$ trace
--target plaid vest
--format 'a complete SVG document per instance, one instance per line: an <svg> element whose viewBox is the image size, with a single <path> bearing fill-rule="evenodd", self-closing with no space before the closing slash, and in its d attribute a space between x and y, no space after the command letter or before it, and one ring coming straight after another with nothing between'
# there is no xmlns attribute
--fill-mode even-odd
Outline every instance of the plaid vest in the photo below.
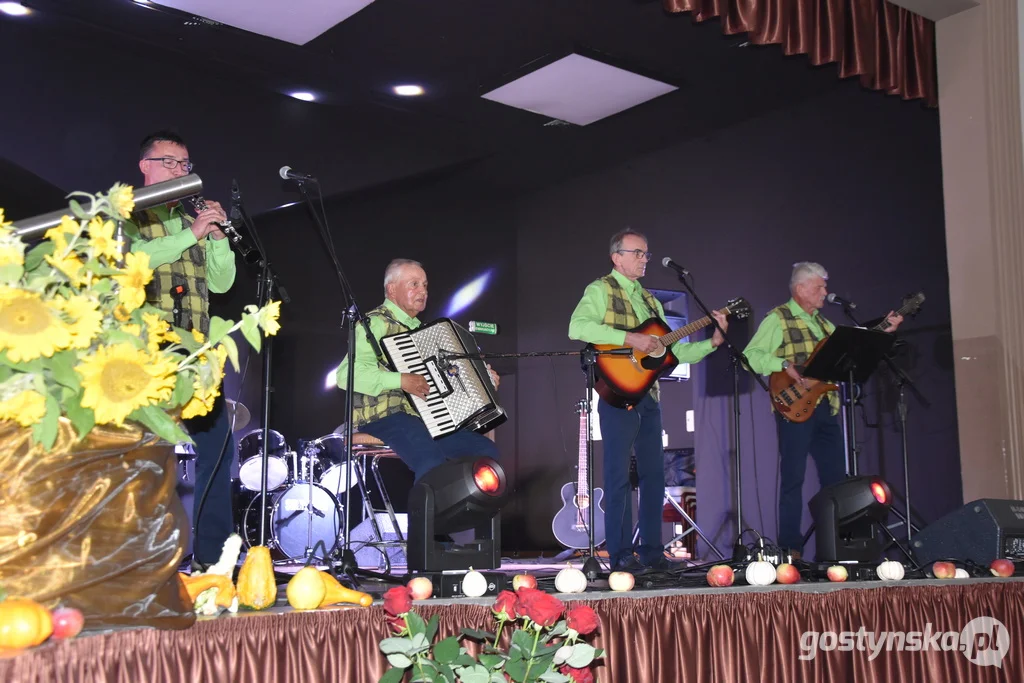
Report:
<svg viewBox="0 0 1024 683"><path fill-rule="evenodd" d="M209 333L209 293L206 276L205 237L183 252L178 260L155 268L153 278L146 288L147 302L156 307L173 315L173 324L187 330L198 329L205 335ZM130 220L138 227L140 237L146 241L171 235L166 227L152 210L143 210L133 214ZM183 229L190 229L194 219L182 212ZM185 294L178 299L172 295L172 289L184 284ZM174 315L175 308L180 312Z"/></svg>
<svg viewBox="0 0 1024 683"><path fill-rule="evenodd" d="M771 312L779 316L783 326L783 343L775 352L775 356L788 360L795 366L804 366L819 341L814 336L806 322L793 315L787 303L776 308ZM839 397L837 391L831 391L826 394L828 398L832 414L837 414L839 410ZM827 329L826 320L817 312L815 316L823 332Z"/></svg>
<svg viewBox="0 0 1024 683"><path fill-rule="evenodd" d="M364 424L401 412L406 412L413 415L419 416L401 388L387 391L375 396L353 392L353 427L357 428ZM410 331L408 327L396 320L385 306L381 305L367 313L367 317L377 316L383 318L387 325L384 336ZM382 369L391 370L385 366L379 365Z"/></svg>
<svg viewBox="0 0 1024 683"><path fill-rule="evenodd" d="M629 330L641 324L625 291L614 276L610 274L600 279L605 288L607 306L603 323L620 330ZM653 295L645 289L641 289L642 297L650 312L650 317L656 317L658 313L657 302ZM659 384L655 381L649 393L657 403L660 399Z"/></svg>

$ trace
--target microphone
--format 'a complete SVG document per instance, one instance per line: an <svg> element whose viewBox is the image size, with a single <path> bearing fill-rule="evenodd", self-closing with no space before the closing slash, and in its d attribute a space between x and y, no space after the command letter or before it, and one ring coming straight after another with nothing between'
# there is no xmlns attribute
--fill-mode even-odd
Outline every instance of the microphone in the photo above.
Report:
<svg viewBox="0 0 1024 683"><path fill-rule="evenodd" d="M300 173L292 170L291 166L284 166L279 169L279 174L282 179L302 182L307 181L311 181L315 182L316 178L312 175Z"/></svg>
<svg viewBox="0 0 1024 683"><path fill-rule="evenodd" d="M841 297L834 293L829 293L826 298L827 301L834 304L841 305L850 309L853 310L857 308L856 304Z"/></svg>
<svg viewBox="0 0 1024 683"><path fill-rule="evenodd" d="M662 261L662 265L667 268L669 268L677 272L679 275L684 277L689 275L689 271L683 267L676 263L669 257L665 257Z"/></svg>

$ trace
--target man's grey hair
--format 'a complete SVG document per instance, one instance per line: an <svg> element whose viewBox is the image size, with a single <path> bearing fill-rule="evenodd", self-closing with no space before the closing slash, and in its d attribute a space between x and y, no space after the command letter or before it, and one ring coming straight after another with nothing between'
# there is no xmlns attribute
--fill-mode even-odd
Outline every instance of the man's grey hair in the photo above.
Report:
<svg viewBox="0 0 1024 683"><path fill-rule="evenodd" d="M385 295L387 286L398 279L401 269L408 264L422 268L422 263L411 259L395 258L386 266L384 281Z"/></svg>
<svg viewBox="0 0 1024 683"><path fill-rule="evenodd" d="M630 228L626 228L613 235L610 241L610 249L609 254L611 255L622 249L623 242L626 237L632 235L640 238L647 242L648 240L644 234Z"/></svg>
<svg viewBox="0 0 1024 683"><path fill-rule="evenodd" d="M795 293L795 287L799 284L814 277L820 277L827 281L828 279L828 274L824 267L815 262L796 262L793 266L790 282L790 291Z"/></svg>

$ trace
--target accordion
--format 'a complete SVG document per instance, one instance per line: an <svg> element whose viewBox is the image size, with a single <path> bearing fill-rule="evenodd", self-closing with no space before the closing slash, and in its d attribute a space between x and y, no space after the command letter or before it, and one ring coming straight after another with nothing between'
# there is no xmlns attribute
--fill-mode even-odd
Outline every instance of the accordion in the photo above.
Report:
<svg viewBox="0 0 1024 683"><path fill-rule="evenodd" d="M411 331L383 337L380 342L383 351L392 365L398 372L419 374L425 378L431 388L426 400L414 395L409 396L430 434L435 439L464 428L479 432L487 432L508 420L505 411L498 405L487 369L482 359L450 358L451 355L478 353L477 343L469 332L450 319L442 318Z"/></svg>

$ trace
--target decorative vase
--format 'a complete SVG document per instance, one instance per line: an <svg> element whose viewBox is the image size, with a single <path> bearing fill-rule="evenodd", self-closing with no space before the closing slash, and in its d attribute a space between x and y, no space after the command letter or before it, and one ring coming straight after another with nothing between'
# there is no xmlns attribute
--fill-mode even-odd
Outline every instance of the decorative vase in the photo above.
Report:
<svg viewBox="0 0 1024 683"><path fill-rule="evenodd" d="M125 625L178 629L189 627L195 620L187 594L176 573L188 540L188 519L175 490L177 460L172 446L138 428L97 426L79 443L69 421L61 417L56 443L48 451L31 442L31 430L10 422L0 422L0 583L10 595L31 598L51 608L59 603L82 610L88 629Z"/></svg>

